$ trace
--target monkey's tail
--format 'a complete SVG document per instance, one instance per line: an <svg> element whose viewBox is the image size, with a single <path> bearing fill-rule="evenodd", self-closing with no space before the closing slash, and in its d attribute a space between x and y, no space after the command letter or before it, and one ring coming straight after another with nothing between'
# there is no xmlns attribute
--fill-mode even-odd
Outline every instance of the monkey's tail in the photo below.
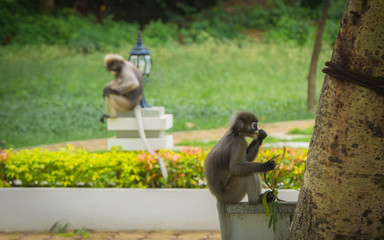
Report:
<svg viewBox="0 0 384 240"><path fill-rule="evenodd" d="M142 113L140 104L139 104L134 107L134 111L135 115L137 121L139 134L145 147L149 153L155 156L157 156L161 171L162 175L165 180L165 183L167 183L168 175L167 170L165 166L164 159L162 158L151 149L147 141L147 139L144 130L142 117Z"/></svg>

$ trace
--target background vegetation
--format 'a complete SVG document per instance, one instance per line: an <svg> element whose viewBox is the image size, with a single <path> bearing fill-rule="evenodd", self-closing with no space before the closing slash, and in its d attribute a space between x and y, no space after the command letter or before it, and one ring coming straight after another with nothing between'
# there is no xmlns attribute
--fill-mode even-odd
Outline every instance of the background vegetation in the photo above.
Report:
<svg viewBox="0 0 384 240"><path fill-rule="evenodd" d="M101 188L106 187L155 188L163 187L176 188L206 188L203 169L205 158L209 151L199 148L183 148L179 153L168 150L162 150L158 153L164 158L168 171L169 178L166 185L162 177L160 168L157 159L144 151L134 152L119 151L115 149L104 153L91 153L69 146L59 151L51 152L37 148L18 151L0 150L0 187L8 186L17 187L92 187ZM285 176L284 180L279 184L284 184L284 188L290 188L299 189L302 182L307 149L287 149L284 159L274 172L274 178ZM283 156L283 150L274 149L270 150L263 150L259 154L258 161L264 162L276 155Z"/></svg>
<svg viewBox="0 0 384 240"><path fill-rule="evenodd" d="M0 40L3 44L0 49L0 147L20 147L72 140L99 138L113 135L97 120L105 110L101 94L103 86L113 78L103 69L103 56L111 52L128 57L128 53L136 43L137 31L142 29L144 43L152 53L154 67L146 87L145 94L149 104L166 107L167 112L174 114L174 126L171 131L224 127L234 110L247 110L255 112L265 122L301 119L313 117L306 112L306 81L316 25L322 4L306 5L308 1L293 1L293 5L284 1L273 1L271 5L232 6L220 1L209 7L184 6L181 13L175 10L160 18L134 23L113 16L109 5L84 12L73 6L67 6L60 1L56 1L59 7L49 15L42 14L36 8L38 1L6 0L0 2ZM336 37L339 23L344 7L344 1L332 1L324 38L324 42L318 66L318 94L323 76L321 70L324 62L330 59L332 45ZM170 1L156 1L163 7L172 9Z"/></svg>

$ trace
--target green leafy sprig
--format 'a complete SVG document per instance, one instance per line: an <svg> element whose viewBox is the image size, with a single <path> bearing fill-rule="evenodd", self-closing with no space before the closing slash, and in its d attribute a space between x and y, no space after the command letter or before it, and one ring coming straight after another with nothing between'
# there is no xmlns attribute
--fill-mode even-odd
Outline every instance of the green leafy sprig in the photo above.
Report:
<svg viewBox="0 0 384 240"><path fill-rule="evenodd" d="M285 176L281 176L275 172L279 170L279 165L282 164L286 152L286 148L284 146L283 153L281 159L274 170L267 172L263 172L263 178L264 182L271 190L273 194L273 198L269 207L267 200L267 194L264 194L262 198L262 203L267 217L269 217L269 228L273 227L273 231L275 231L278 217L279 213L282 218L282 213L280 207L278 203L284 201L277 197L279 190L284 187L283 181L287 178L292 177L298 174L289 174ZM269 160L275 160L281 155L275 155Z"/></svg>

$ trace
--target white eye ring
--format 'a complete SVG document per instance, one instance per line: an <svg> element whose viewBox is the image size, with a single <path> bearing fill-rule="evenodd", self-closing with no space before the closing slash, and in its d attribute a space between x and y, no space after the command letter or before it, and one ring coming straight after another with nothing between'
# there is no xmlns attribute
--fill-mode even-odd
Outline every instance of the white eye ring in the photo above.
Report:
<svg viewBox="0 0 384 240"><path fill-rule="evenodd" d="M257 122L252 122L251 127L253 130L257 130Z"/></svg>

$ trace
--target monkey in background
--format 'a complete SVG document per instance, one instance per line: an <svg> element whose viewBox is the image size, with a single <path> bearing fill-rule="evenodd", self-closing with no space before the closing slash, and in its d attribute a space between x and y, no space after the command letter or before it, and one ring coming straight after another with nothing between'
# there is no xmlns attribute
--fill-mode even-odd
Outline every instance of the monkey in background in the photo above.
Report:
<svg viewBox="0 0 384 240"><path fill-rule="evenodd" d="M232 203L236 203L242 200L247 193L250 204L254 204L261 203L262 196L261 191L261 180L258 173L273 170L276 166L275 161L268 161L264 163L253 162L258 154L260 146L267 135L265 131L257 128L258 119L253 113L247 112L238 112L231 118L230 128L213 148L207 156L205 162L205 175L210 192L216 197L222 240L227 239L226 232L225 204ZM267 193L267 201L272 201L273 195L271 191ZM253 138L252 142L248 145L246 137Z"/></svg>
<svg viewBox="0 0 384 240"><path fill-rule="evenodd" d="M168 174L163 159L158 156L150 147L146 138L143 126L142 113L140 104L143 94L144 86L144 82L142 74L131 62L127 61L119 55L113 54L107 54L104 59L105 68L114 75L114 79L103 88L103 97L105 100L105 104L108 114L103 114L99 120L103 123L106 118L116 118L118 113L127 112L133 110L137 121L140 137L145 147L150 154L157 156L163 177L167 182Z"/></svg>
<svg viewBox="0 0 384 240"><path fill-rule="evenodd" d="M104 62L106 70L110 72L115 76L114 80L109 83L104 87L103 92L103 97L105 100L105 104L109 115L103 114L100 121L104 122L104 119L109 117L116 118L118 112L123 112L132 111L135 106L139 105L141 99L143 95L144 84L143 83L144 81L141 72L131 63L122 58L121 56L113 54L109 54L105 56Z"/></svg>

